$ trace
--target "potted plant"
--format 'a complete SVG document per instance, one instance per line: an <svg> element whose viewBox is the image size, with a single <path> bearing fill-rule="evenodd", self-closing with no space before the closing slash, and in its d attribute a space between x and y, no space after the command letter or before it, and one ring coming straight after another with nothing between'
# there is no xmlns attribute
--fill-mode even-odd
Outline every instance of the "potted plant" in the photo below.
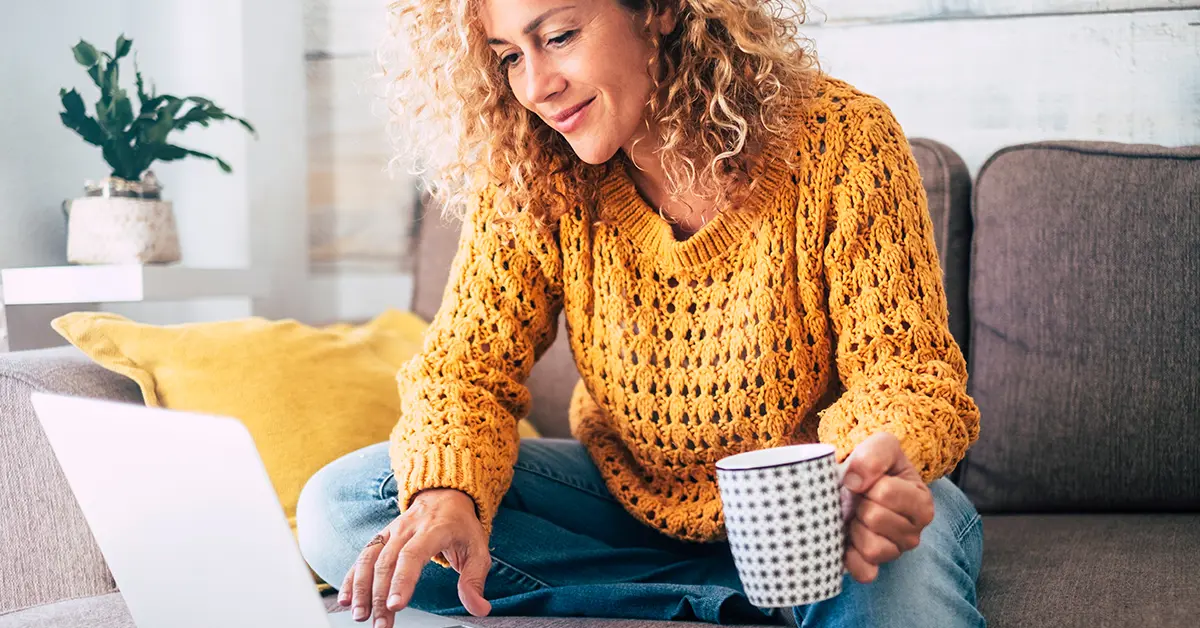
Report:
<svg viewBox="0 0 1200 628"><path fill-rule="evenodd" d="M179 97L147 93L135 60L137 114L127 92L120 87L120 61L130 53L133 41L120 36L113 54L98 52L94 46L82 40L72 48L76 60L84 67L101 94L90 117L77 90L59 90L64 111L59 114L63 123L90 144L100 147L104 158L113 171L98 183L86 182L84 197L63 203L68 221L68 261L83 264L168 263L180 260L179 244L171 202L161 199L161 187L149 167L156 161L173 161L191 157L211 160L226 173L233 171L221 158L169 143L170 134L197 124L206 128L213 121L235 120L254 136L255 130L248 121L231 115L208 99L194 96Z"/></svg>

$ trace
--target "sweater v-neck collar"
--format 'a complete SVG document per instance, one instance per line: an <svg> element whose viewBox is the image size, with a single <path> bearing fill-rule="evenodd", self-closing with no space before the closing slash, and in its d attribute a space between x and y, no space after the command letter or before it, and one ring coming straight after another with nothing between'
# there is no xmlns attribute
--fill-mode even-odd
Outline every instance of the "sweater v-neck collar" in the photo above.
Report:
<svg viewBox="0 0 1200 628"><path fill-rule="evenodd" d="M615 157L609 173L601 183L602 212L643 251L658 258L666 268L681 268L702 264L730 250L755 226L781 186L788 182L788 169L783 151L789 150L787 138L777 137L770 142L766 151L767 159L759 167L759 184L740 205L722 210L699 230L683 240L676 239L672 225L647 203L638 191L621 157Z"/></svg>

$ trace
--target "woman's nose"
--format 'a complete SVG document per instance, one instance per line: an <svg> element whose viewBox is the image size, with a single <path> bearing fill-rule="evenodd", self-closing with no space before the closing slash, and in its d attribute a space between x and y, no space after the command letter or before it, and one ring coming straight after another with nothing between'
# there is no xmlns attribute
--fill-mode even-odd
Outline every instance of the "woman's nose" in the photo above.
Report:
<svg viewBox="0 0 1200 628"><path fill-rule="evenodd" d="M544 102L563 90L565 86L565 81L555 64L544 59L538 59L528 58L526 72L526 97L528 101L535 104Z"/></svg>

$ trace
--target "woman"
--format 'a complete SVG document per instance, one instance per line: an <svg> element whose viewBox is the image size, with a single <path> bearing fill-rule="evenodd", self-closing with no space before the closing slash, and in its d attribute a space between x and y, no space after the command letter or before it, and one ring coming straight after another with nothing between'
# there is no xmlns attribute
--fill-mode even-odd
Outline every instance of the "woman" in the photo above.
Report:
<svg viewBox="0 0 1200 628"><path fill-rule="evenodd" d="M900 127L883 103L821 73L796 36L799 19L759 0L401 0L396 42L410 47L385 60L400 137L434 166L447 205L466 213L463 234L445 297L420 354L399 373L403 415L388 440L334 462L309 481L299 504L299 534L307 560L361 619L390 627L393 612L407 605L443 612L612 616L759 622L780 619L802 626L983 626L974 604L982 544L981 520L963 494L945 478L978 435L978 410L967 394L964 357L950 335L938 259L919 175ZM842 595L773 617L746 602L724 536L713 463L740 451L813 441L835 444L852 498ZM574 441L518 441L515 421L530 409L524 378L554 337L560 314L566 317L570 346L583 379L570 407Z"/></svg>

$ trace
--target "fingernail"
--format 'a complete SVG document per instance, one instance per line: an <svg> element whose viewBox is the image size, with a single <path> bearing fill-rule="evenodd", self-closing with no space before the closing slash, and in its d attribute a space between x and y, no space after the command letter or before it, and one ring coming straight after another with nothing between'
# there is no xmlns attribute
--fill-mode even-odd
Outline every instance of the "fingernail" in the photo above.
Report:
<svg viewBox="0 0 1200 628"><path fill-rule="evenodd" d="M852 491L856 491L859 490L862 484L862 479L859 475L852 473L847 473L844 479L844 484L846 488Z"/></svg>
<svg viewBox="0 0 1200 628"><path fill-rule="evenodd" d="M387 622L382 616L376 619L374 624L374 628L385 628Z"/></svg>
<svg viewBox="0 0 1200 628"><path fill-rule="evenodd" d="M401 596L397 595L393 595L388 598L387 603L388 607L390 608L401 605Z"/></svg>
<svg viewBox="0 0 1200 628"><path fill-rule="evenodd" d="M361 607L356 607L353 611L353 620L360 621L366 618L368 613L365 608L360 606Z"/></svg>

